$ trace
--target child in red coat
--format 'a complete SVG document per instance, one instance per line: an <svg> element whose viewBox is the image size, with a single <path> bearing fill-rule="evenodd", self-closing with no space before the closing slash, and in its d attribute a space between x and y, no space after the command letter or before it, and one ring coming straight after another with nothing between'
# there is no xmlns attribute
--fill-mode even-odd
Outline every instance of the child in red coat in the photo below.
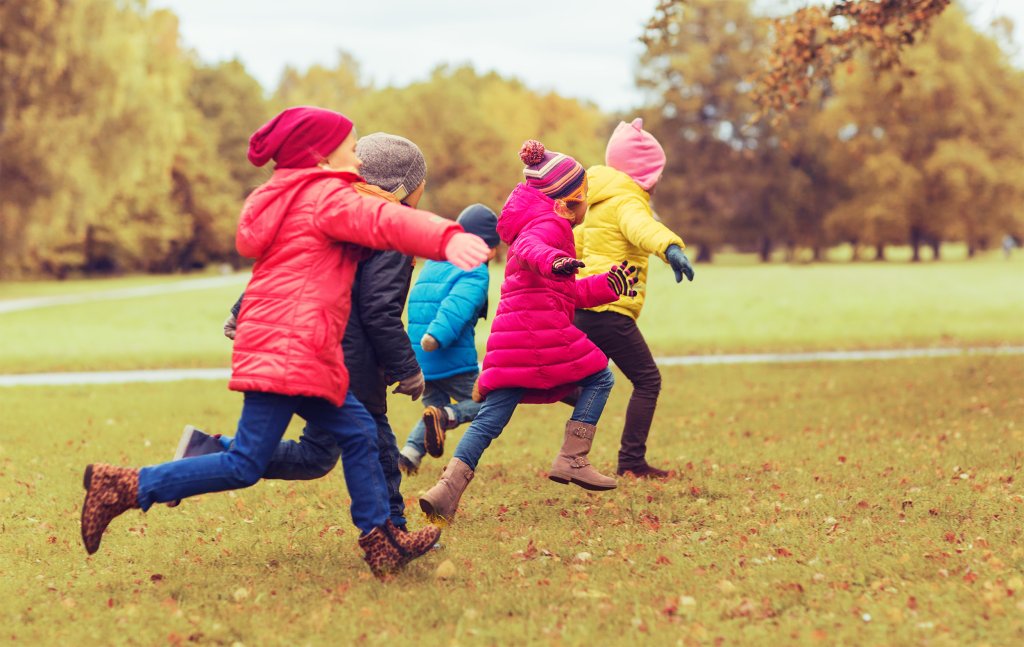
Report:
<svg viewBox="0 0 1024 647"><path fill-rule="evenodd" d="M411 534L396 528L388 518L387 492L378 458L375 428L366 410L348 392L348 377L340 344L351 306L351 284L361 253L347 243L449 261L467 270L481 263L489 252L486 243L441 217L359 194L352 187L360 162L355 153L356 134L351 120L338 113L309 106L287 109L258 130L250 139L249 160L259 167L273 159L277 163L272 177L247 198L240 218L236 242L240 254L257 259L238 320L229 388L245 393L242 413L231 450L134 470L100 463L87 466L84 477L86 494L81 517L82 538L89 554L97 551L106 525L125 511L205 493L248 487L259 480L294 414L332 433L342 449L342 460L355 525L363 532L359 541L372 572L381 577L430 550L441 532L432 526Z"/></svg>

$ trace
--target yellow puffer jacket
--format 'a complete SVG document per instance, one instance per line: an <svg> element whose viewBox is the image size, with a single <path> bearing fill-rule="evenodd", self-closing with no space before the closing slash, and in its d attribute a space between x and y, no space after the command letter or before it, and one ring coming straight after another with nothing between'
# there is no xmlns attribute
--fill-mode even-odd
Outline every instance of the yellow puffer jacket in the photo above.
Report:
<svg viewBox="0 0 1024 647"><path fill-rule="evenodd" d="M613 311L638 319L644 301L649 254L655 254L667 263L665 252L672 243L684 249L685 245L681 238L655 219L650 206L650 195L626 174L608 166L598 165L587 170L589 208L584 223L574 229L577 257L587 265L580 271L580 277L606 272L612 265L627 260L638 269L637 297L623 297L613 303L591 308L595 311Z"/></svg>

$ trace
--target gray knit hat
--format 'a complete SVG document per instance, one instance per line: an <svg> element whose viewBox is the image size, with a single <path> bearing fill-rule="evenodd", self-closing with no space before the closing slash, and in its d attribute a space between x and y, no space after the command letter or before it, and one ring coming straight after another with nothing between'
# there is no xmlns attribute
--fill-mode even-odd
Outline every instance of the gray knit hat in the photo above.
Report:
<svg viewBox="0 0 1024 647"><path fill-rule="evenodd" d="M367 182L393 194L399 201L403 200L422 183L426 175L426 164L422 152L413 142L403 137L381 132L362 136L356 143L356 154L363 163L360 173Z"/></svg>

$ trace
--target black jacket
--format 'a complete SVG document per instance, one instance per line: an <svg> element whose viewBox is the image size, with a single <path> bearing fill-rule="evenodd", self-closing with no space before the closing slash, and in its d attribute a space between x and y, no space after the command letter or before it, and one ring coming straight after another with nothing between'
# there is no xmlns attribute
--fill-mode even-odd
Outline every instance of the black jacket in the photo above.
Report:
<svg viewBox="0 0 1024 647"><path fill-rule="evenodd" d="M350 375L350 391L372 414L381 415L387 412L387 386L414 374L420 370L401 319L409 291L413 267L413 259L396 251L373 251L359 264L352 287L350 317L342 341L345 363ZM244 292L231 310L237 318Z"/></svg>

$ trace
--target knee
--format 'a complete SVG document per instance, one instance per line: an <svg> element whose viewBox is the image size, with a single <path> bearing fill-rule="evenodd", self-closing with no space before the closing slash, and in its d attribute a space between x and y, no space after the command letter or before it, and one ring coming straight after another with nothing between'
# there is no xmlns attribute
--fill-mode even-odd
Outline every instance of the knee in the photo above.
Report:
<svg viewBox="0 0 1024 647"><path fill-rule="evenodd" d="M634 388L636 392L650 396L657 397L662 387L662 377L657 367L655 366L639 375L634 382Z"/></svg>
<svg viewBox="0 0 1024 647"><path fill-rule="evenodd" d="M229 463L227 473L229 482L233 489L237 489L249 487L255 484L262 478L264 470L251 459L235 452L230 451L225 454L226 459Z"/></svg>
<svg viewBox="0 0 1024 647"><path fill-rule="evenodd" d="M600 378L598 382L598 386L608 390L612 389L615 383L615 379L614 375L610 369L605 369Z"/></svg>

